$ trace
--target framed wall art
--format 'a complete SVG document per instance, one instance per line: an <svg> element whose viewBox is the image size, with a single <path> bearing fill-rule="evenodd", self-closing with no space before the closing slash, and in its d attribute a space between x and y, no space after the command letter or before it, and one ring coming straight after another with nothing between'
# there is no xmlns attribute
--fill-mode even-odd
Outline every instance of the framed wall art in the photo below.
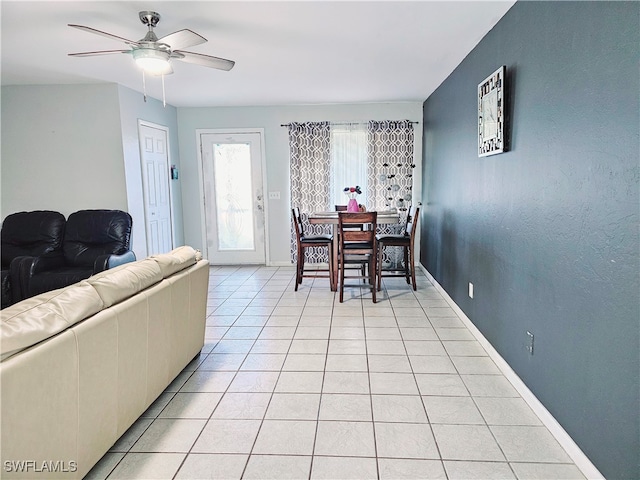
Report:
<svg viewBox="0 0 640 480"><path fill-rule="evenodd" d="M505 151L504 91L506 66L501 66L478 85L478 156L481 157L502 153Z"/></svg>

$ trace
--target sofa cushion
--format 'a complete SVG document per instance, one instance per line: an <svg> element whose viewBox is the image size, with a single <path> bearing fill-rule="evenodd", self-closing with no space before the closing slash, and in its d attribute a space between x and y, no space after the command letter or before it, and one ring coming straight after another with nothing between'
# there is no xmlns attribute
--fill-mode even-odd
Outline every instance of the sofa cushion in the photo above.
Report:
<svg viewBox="0 0 640 480"><path fill-rule="evenodd" d="M157 262L150 259L146 259L140 261L127 263L114 268L99 273L89 278L87 282L95 288L103 302L105 308L112 306L161 281L163 278L161 270Z"/></svg>
<svg viewBox="0 0 640 480"><path fill-rule="evenodd" d="M52 291L24 300L4 309L0 313L0 361L16 353L56 334L100 311L103 307L103 302L94 288L84 281L65 288Z"/></svg>
<svg viewBox="0 0 640 480"><path fill-rule="evenodd" d="M62 247L66 263L71 266L82 267L93 267L96 258L101 255L118 254L124 254L129 248L132 225L132 218L127 212L116 210L81 210L71 214L67 219Z"/></svg>
<svg viewBox="0 0 640 480"><path fill-rule="evenodd" d="M13 259L19 256L40 256L61 248L65 224L65 218L61 213L53 211L32 211L28 212L20 212L9 215L3 221L1 232L1 261L3 268L7 268Z"/></svg>
<svg viewBox="0 0 640 480"><path fill-rule="evenodd" d="M162 272L162 276L165 278L196 263L198 251L189 246L181 246L167 253L156 255L149 257L157 262Z"/></svg>

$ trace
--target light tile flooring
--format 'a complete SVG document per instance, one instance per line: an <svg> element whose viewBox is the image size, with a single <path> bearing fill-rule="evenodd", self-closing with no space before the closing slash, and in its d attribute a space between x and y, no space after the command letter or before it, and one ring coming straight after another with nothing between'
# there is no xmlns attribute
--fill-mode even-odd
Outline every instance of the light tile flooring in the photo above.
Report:
<svg viewBox="0 0 640 480"><path fill-rule="evenodd" d="M132 479L295 479L583 479L583 475L500 371L449 305L424 275L418 275L419 287L415 293L401 278L386 278L376 305L370 301L370 291L354 286L345 290L345 302L340 305L337 295L329 291L327 279L305 279L298 292L294 292L294 268L263 267L211 268L205 345L200 356L192 362L90 472L87 478Z"/></svg>

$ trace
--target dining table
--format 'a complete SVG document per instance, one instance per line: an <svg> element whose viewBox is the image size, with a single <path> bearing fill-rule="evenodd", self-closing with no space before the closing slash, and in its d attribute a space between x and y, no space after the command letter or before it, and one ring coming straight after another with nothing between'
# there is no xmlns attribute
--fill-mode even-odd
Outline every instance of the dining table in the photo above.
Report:
<svg viewBox="0 0 640 480"><path fill-rule="evenodd" d="M328 224L332 225L333 231L332 247L333 263L333 275L332 290L336 291L338 287L338 250L339 246L338 227L338 218L339 212L333 211L324 211L320 212L313 212L308 215L308 220L310 224ZM377 220L378 225L382 224L386 225L399 223L400 217L399 212L388 210L386 211L378 211Z"/></svg>

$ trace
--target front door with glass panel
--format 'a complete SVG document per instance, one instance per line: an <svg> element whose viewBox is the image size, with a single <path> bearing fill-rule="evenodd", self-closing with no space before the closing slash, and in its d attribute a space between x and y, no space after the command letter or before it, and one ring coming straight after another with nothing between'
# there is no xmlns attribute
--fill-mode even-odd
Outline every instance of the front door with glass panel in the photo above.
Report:
<svg viewBox="0 0 640 480"><path fill-rule="evenodd" d="M200 133L205 213L205 222L207 249L207 257L211 264L265 264L265 249L264 208L262 170L262 137L260 133Z"/></svg>

